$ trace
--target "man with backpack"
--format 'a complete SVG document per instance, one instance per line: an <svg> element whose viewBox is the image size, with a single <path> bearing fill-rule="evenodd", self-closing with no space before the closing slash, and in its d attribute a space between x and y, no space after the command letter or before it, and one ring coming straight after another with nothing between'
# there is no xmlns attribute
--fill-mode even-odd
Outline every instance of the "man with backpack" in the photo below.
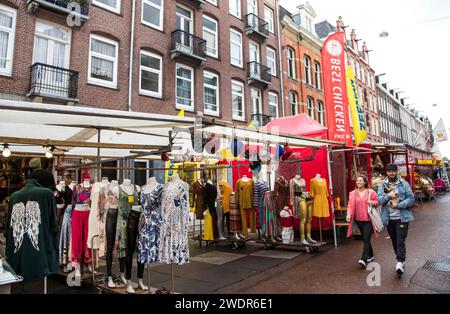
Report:
<svg viewBox="0 0 450 314"><path fill-rule="evenodd" d="M405 243L407 236L410 222L415 220L411 209L415 202L414 195L409 184L398 175L398 169L397 165L392 163L387 165L386 170L387 177L384 182L378 189L378 203L382 206L381 215L381 219L384 225L387 226L388 232L392 242L396 258L395 271L399 277L404 273L406 256L406 248Z"/></svg>

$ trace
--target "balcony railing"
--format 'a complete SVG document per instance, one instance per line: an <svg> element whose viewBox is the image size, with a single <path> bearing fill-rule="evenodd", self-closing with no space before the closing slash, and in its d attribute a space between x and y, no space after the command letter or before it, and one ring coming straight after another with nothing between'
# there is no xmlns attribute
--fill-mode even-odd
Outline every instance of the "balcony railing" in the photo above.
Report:
<svg viewBox="0 0 450 314"><path fill-rule="evenodd" d="M272 121L273 117L263 114L253 114L251 117L255 127L263 127L265 126Z"/></svg>
<svg viewBox="0 0 450 314"><path fill-rule="evenodd" d="M192 3L198 8L200 9L201 8L204 6L205 2L204 0L188 0Z"/></svg>
<svg viewBox="0 0 450 314"><path fill-rule="evenodd" d="M181 30L177 30L172 32L171 45L171 55L172 59L181 56L187 57L193 59L197 61L204 62L206 59L206 40L203 39Z"/></svg>
<svg viewBox="0 0 450 314"><path fill-rule="evenodd" d="M271 83L271 79L270 68L254 61L248 63L248 71L247 75L248 81L249 84L254 83L260 83L264 85L268 85Z"/></svg>
<svg viewBox="0 0 450 314"><path fill-rule="evenodd" d="M266 40L269 36L268 22L265 21L256 15L252 13L246 15L246 33L250 35L251 34L255 34L262 38L264 40Z"/></svg>
<svg viewBox="0 0 450 314"><path fill-rule="evenodd" d="M79 72L41 63L36 63L31 66L30 89L29 96L38 96L76 101L77 100L78 82L78 73Z"/></svg>
<svg viewBox="0 0 450 314"><path fill-rule="evenodd" d="M89 16L89 0L26 0L29 7L29 12L35 12L39 7L43 7L49 10L65 14L70 14L79 13L81 20L85 21L89 19L88 14ZM77 9L79 5L79 10Z"/></svg>

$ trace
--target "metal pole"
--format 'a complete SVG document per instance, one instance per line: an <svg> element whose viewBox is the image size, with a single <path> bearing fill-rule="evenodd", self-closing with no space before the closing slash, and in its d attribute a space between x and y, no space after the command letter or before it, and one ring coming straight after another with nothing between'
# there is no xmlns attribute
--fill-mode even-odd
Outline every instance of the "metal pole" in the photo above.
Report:
<svg viewBox="0 0 450 314"><path fill-rule="evenodd" d="M100 182L101 180L101 170L100 166L101 156L100 158L101 154L100 147L98 147L97 150L97 163L98 161L97 168L97 181ZM101 141L101 129L99 128L97 129L98 135L98 142L100 145Z"/></svg>
<svg viewBox="0 0 450 314"><path fill-rule="evenodd" d="M337 247L337 237L336 230L335 213L334 200L333 185L331 171L331 164L332 152L330 148L328 146L327 151L328 149L327 160L329 181L329 192L331 200L332 216L333 227L334 241L335 247Z"/></svg>
<svg viewBox="0 0 450 314"><path fill-rule="evenodd" d="M172 262L171 267L171 293L173 294L175 293L174 280L174 266Z"/></svg>
<svg viewBox="0 0 450 314"><path fill-rule="evenodd" d="M148 290L148 294L151 294L151 290L150 277L150 266L151 265L147 264L147 280Z"/></svg>
<svg viewBox="0 0 450 314"><path fill-rule="evenodd" d="M47 277L44 277L44 293L46 296L47 292Z"/></svg>

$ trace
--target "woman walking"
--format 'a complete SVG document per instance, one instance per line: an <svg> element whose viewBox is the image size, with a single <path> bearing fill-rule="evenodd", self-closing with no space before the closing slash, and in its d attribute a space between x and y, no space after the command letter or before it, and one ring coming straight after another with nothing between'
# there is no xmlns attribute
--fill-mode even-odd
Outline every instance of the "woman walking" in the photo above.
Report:
<svg viewBox="0 0 450 314"><path fill-rule="evenodd" d="M371 237L373 232L378 238L378 233L373 225L370 217L368 213L368 205L377 206L378 202L377 194L373 190L369 189L367 177L362 176L358 176L356 182L356 189L350 193L347 214L347 221L349 224L347 237L351 237L356 230L356 225L359 229L364 239L364 246L361 259L358 262L362 268L366 268L368 263L372 262L374 259L373 249L371 243Z"/></svg>

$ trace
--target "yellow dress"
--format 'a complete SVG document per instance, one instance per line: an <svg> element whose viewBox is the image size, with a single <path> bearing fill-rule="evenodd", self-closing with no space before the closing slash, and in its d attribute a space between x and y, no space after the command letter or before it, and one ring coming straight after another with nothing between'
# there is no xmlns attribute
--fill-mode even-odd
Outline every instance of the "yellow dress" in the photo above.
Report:
<svg viewBox="0 0 450 314"><path fill-rule="evenodd" d="M209 210L207 210L205 215L204 222L204 232L203 239L206 241L213 241L214 239L213 229L212 226L212 217L209 212Z"/></svg>
<svg viewBox="0 0 450 314"><path fill-rule="evenodd" d="M320 181L315 178L310 181L310 186L311 196L314 200L313 211L313 216L323 218L330 217L328 198L329 193L328 192L327 184L326 180L322 178Z"/></svg>

